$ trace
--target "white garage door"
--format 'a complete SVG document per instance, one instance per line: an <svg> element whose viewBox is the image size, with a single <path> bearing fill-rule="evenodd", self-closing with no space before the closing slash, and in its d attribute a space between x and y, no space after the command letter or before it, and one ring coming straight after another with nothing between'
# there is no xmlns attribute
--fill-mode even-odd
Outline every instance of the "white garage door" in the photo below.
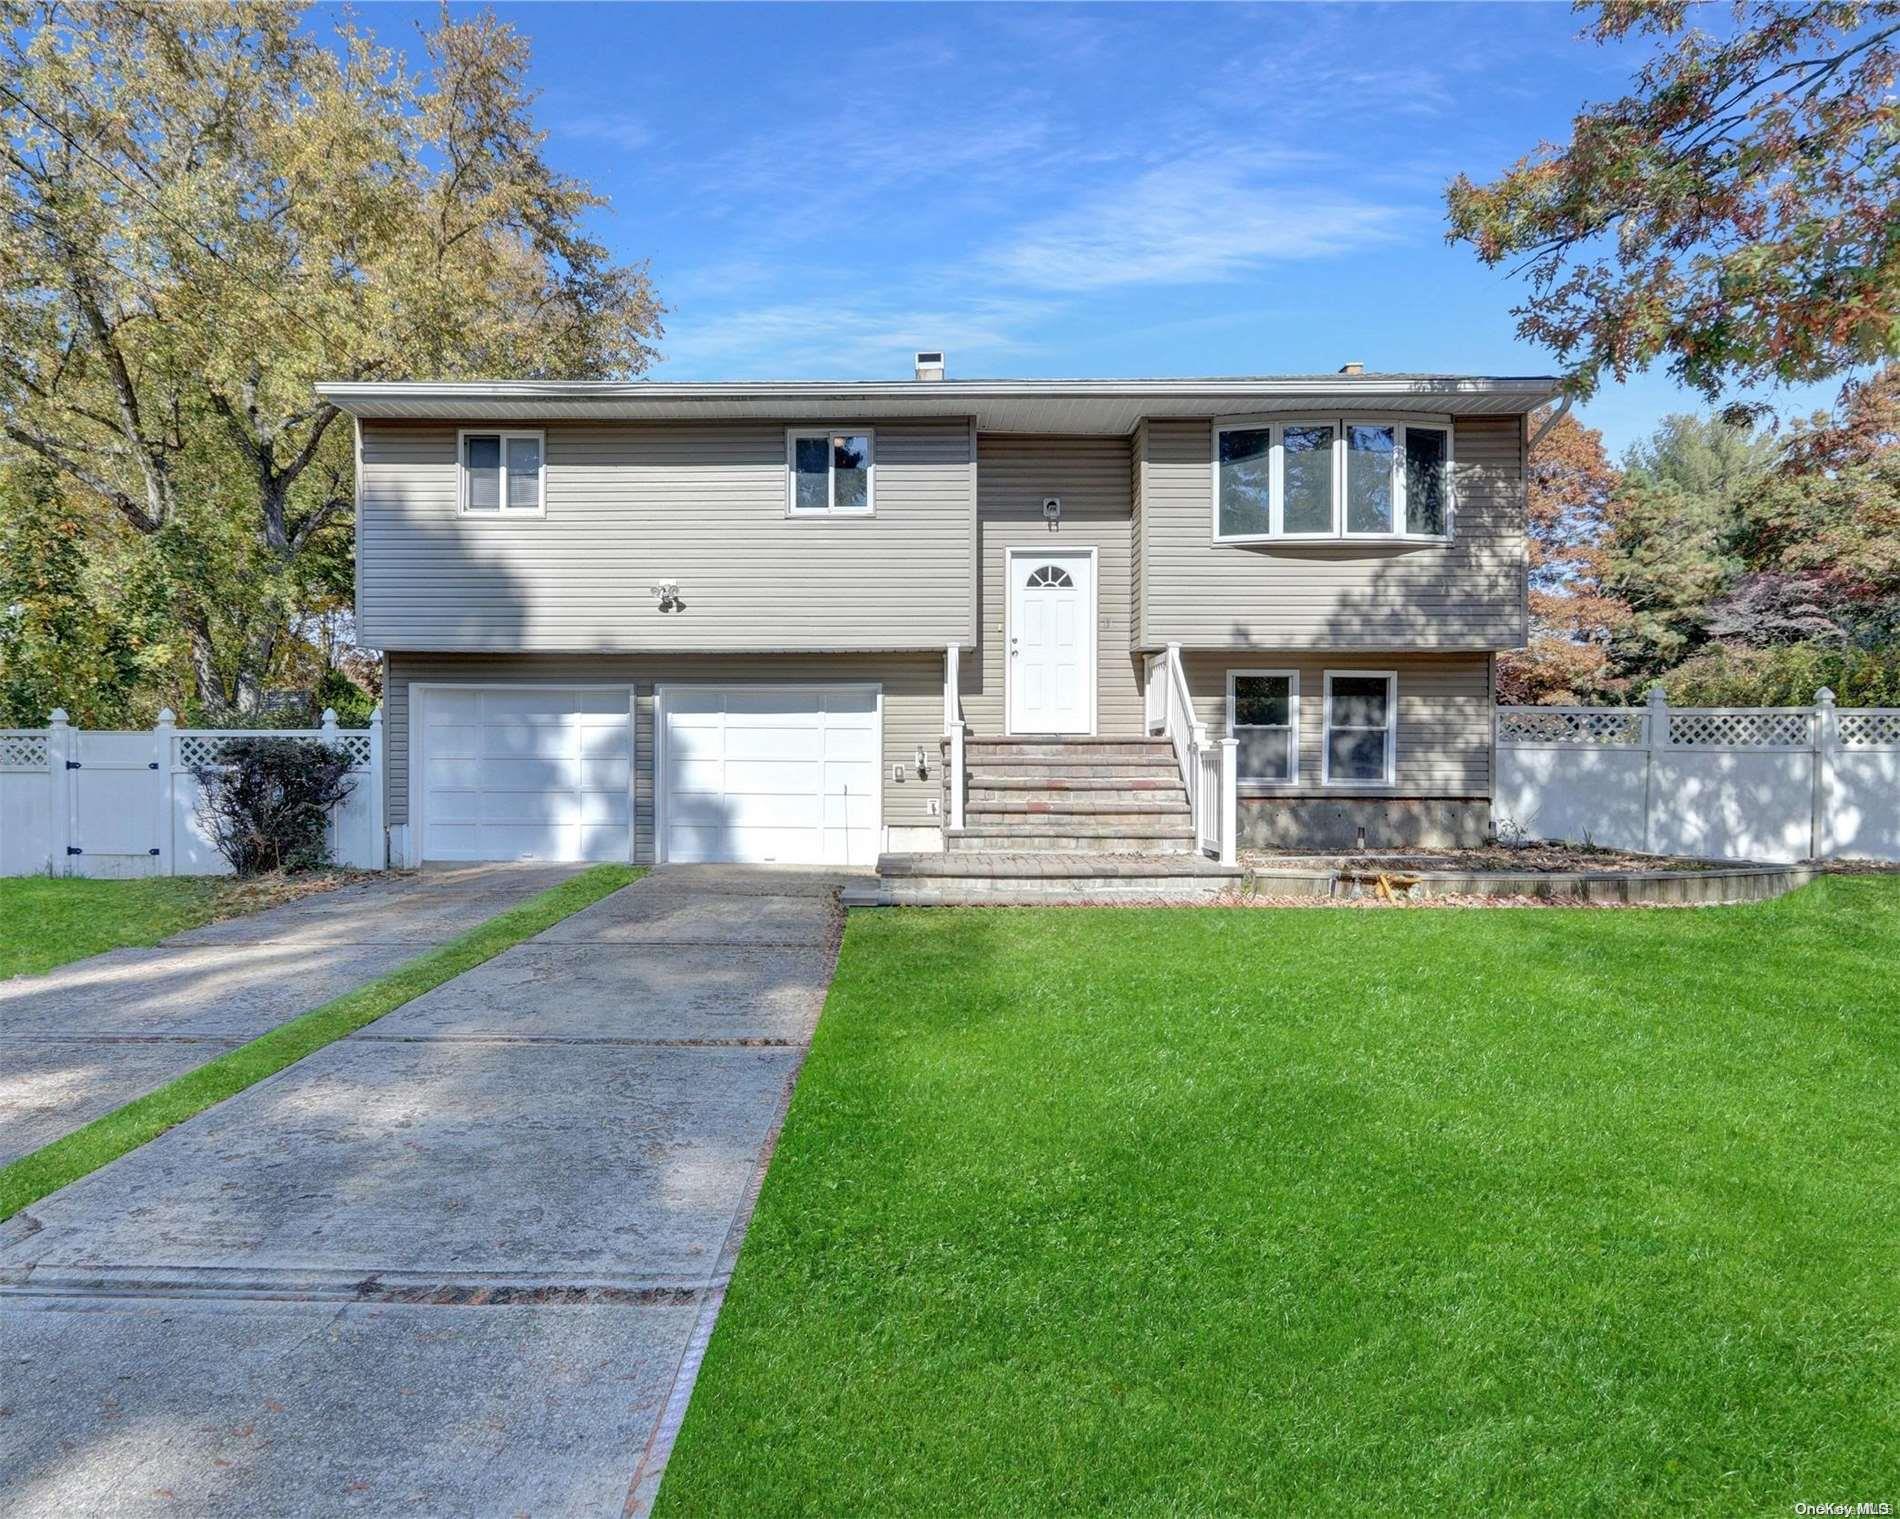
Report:
<svg viewBox="0 0 1900 1519"><path fill-rule="evenodd" d="M507 687L423 690L420 694L420 795L423 859L432 860L626 861L632 859L630 789L632 755L629 687Z"/></svg>
<svg viewBox="0 0 1900 1519"><path fill-rule="evenodd" d="M662 734L660 820L664 860L718 861L872 866L880 838L880 727L877 687L662 687L659 705Z"/></svg>

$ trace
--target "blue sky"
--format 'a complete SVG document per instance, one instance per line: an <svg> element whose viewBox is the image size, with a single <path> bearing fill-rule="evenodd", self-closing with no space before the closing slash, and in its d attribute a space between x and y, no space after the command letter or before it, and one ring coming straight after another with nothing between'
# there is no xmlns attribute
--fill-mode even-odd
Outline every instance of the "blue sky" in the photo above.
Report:
<svg viewBox="0 0 1900 1519"><path fill-rule="evenodd" d="M646 258L669 313L656 378L902 377L916 348L943 347L953 376L1157 376L1329 371L1352 359L1376 369L1548 373L1551 358L1514 336L1517 286L1443 240L1443 186L1458 170L1489 177L1542 139L1562 138L1578 105L1621 93L1637 53L1576 40L1579 19L1563 5L961 6L641 5L553 3L493 7L531 40L548 158L612 200L595 231L622 259ZM1666 412L1698 405L1659 373L1607 391L1581 413L1619 451ZM433 21L433 7L371 4L357 18L392 45ZM1831 399L1833 386L1770 394L1779 408L1806 411Z"/></svg>

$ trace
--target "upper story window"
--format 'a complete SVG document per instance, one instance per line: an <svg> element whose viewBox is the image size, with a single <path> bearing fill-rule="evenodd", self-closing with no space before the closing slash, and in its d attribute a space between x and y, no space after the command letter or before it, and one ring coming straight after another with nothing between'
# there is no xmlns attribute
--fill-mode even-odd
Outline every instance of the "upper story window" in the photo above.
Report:
<svg viewBox="0 0 1900 1519"><path fill-rule="evenodd" d="M544 434L539 431L509 430L486 431L466 430L459 435L460 512L464 515L542 515L544 511Z"/></svg>
<svg viewBox="0 0 1900 1519"><path fill-rule="evenodd" d="M1337 541L1356 539L1442 541L1451 535L1452 432L1448 422L1344 417L1310 419L1234 419L1216 424L1214 431L1214 538L1225 543L1282 540Z"/></svg>
<svg viewBox="0 0 1900 1519"><path fill-rule="evenodd" d="M868 515L874 512L874 434L871 430L851 431L816 429L789 429L787 436L788 485L788 516L846 515Z"/></svg>

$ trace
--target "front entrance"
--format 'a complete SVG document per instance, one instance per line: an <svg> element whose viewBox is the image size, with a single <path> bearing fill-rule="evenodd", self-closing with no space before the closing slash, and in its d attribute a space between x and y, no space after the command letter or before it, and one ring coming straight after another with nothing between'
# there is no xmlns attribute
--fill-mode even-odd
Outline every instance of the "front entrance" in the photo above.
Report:
<svg viewBox="0 0 1900 1519"><path fill-rule="evenodd" d="M1010 550L1008 557L1010 591L1006 680L1008 691L1008 728L1012 734L1088 734L1094 729L1095 604L1094 557L1090 551Z"/></svg>

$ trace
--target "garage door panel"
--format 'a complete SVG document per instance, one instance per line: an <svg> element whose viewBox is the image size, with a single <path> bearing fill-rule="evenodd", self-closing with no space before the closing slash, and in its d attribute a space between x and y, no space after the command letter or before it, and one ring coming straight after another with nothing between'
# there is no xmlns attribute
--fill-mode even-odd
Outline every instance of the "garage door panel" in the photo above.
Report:
<svg viewBox="0 0 1900 1519"><path fill-rule="evenodd" d="M725 764L724 792L729 795L767 794L815 796L819 793L820 767L817 762L785 759L729 760Z"/></svg>
<svg viewBox="0 0 1900 1519"><path fill-rule="evenodd" d="M772 726L758 725L750 727L728 726L725 733L725 754L728 760L752 760L782 758L815 760L823 753L823 734L814 726Z"/></svg>
<svg viewBox="0 0 1900 1519"><path fill-rule="evenodd" d="M631 688L523 687L423 690L419 695L422 856L429 859L482 859L623 860L631 858Z"/></svg>
<svg viewBox="0 0 1900 1519"><path fill-rule="evenodd" d="M664 690L661 701L663 847L667 859L868 865L874 861L879 838L879 709L876 689L731 687Z"/></svg>

